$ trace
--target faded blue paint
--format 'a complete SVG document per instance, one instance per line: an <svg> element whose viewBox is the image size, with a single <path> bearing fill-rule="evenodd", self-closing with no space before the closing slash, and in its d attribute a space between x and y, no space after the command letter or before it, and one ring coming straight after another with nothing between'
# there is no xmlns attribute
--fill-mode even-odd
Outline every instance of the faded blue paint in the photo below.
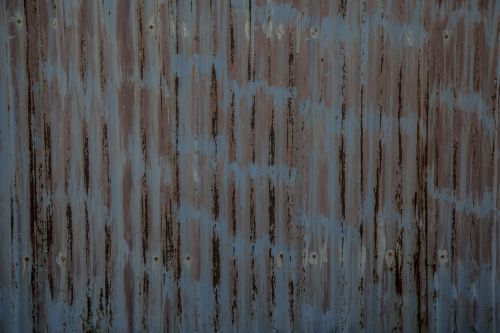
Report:
<svg viewBox="0 0 500 333"><path fill-rule="evenodd" d="M498 240L500 215L499 46L500 3L496 1L305 1L258 0L168 1L104 1L95 3L73 0L53 3L4 1L0 5L0 223L0 331L222 331L254 332L405 331L462 331L495 332L499 330Z"/></svg>

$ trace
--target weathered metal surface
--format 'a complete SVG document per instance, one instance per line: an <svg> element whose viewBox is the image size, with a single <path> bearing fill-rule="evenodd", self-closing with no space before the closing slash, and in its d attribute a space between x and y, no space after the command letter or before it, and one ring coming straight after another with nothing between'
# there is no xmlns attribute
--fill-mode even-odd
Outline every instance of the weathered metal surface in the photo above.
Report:
<svg viewBox="0 0 500 333"><path fill-rule="evenodd" d="M500 202L499 60L500 1L332 1L283 0L45 1L1 1L0 6L0 220L0 332L15 331L219 331L296 332L365 331L500 332L499 236Z"/></svg>

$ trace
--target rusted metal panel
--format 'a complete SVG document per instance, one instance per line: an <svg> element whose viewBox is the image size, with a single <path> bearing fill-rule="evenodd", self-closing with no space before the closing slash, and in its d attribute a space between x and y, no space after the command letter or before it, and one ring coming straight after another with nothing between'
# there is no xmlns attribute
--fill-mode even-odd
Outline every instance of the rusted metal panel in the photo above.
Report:
<svg viewBox="0 0 500 333"><path fill-rule="evenodd" d="M0 331L69 331L296 332L365 331L498 332L500 328L499 240L500 202L499 60L500 1L446 1L168 0L146 1L4 1L0 2L0 221Z"/></svg>

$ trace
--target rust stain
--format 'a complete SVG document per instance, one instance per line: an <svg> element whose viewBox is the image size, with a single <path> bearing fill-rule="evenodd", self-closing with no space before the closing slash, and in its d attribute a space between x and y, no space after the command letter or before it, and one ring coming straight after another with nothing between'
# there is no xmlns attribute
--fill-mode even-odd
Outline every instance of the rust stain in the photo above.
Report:
<svg viewBox="0 0 500 333"><path fill-rule="evenodd" d="M0 331L169 331L239 331L318 332L341 331L458 331L499 332L499 273L500 171L499 96L500 6L495 0L387 1L228 0L87 2L71 0L60 2L3 1L0 5L0 168L0 220L5 228L0 235Z"/></svg>

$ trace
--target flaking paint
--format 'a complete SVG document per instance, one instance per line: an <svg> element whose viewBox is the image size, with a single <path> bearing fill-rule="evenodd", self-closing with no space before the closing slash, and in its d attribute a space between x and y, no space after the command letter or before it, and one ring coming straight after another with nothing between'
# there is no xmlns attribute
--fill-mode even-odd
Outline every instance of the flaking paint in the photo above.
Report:
<svg viewBox="0 0 500 333"><path fill-rule="evenodd" d="M499 172L499 56L500 4L496 1L365 1L197 0L115 1L1 1L0 5L0 168L1 265L0 270L0 331L275 331L279 332L326 331L461 331L494 332L499 331Z"/></svg>

